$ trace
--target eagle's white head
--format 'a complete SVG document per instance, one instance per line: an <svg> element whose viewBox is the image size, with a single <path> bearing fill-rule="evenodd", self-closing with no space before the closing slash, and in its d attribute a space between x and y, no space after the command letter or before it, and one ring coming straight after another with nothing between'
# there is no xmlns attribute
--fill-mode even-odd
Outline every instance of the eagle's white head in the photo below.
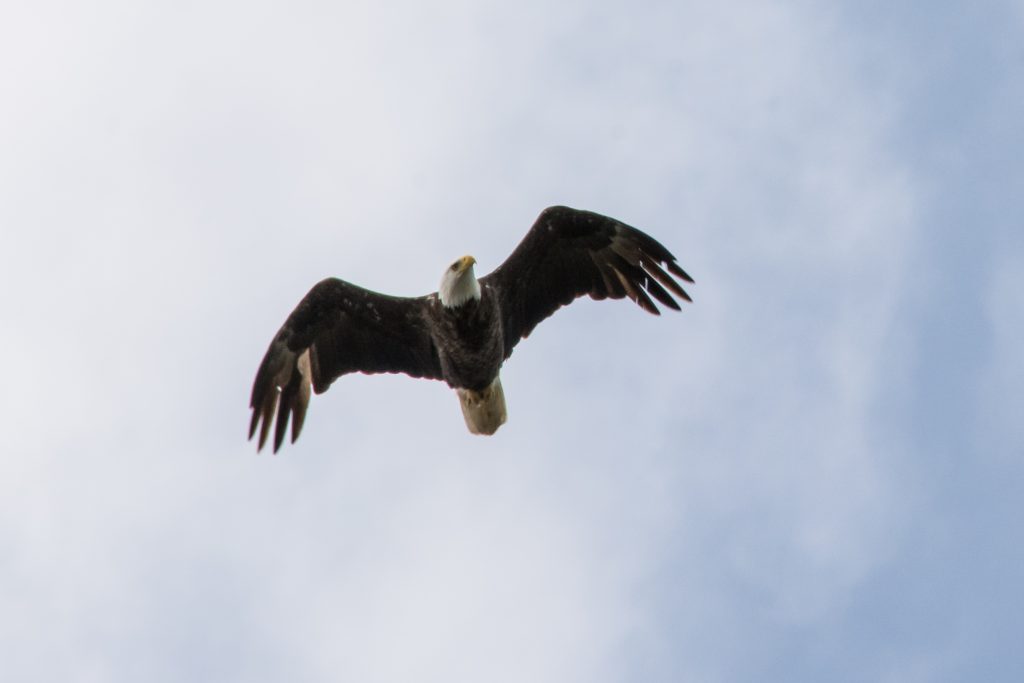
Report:
<svg viewBox="0 0 1024 683"><path fill-rule="evenodd" d="M443 305L448 308L458 307L471 299L480 299L481 295L480 284L475 276L473 267L476 262L472 256L467 255L460 258L447 268L442 277L438 292L439 297Z"/></svg>

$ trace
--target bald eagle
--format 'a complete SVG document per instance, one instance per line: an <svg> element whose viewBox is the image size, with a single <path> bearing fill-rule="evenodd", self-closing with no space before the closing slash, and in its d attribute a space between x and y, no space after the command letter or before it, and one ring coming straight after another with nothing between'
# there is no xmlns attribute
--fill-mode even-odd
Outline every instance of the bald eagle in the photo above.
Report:
<svg viewBox="0 0 1024 683"><path fill-rule="evenodd" d="M495 271L479 279L474 275L475 258L463 255L444 270L438 292L413 299L375 293L334 277L316 284L292 312L273 339L259 367L252 390L249 440L259 429L258 451L263 447L274 422L274 453L281 447L290 419L293 444L301 432L312 390L322 394L338 377L350 373L404 373L413 377L443 380L457 392L467 427L474 434L493 434L506 420L507 415L499 371L517 343L526 338L538 323L583 294L596 300L629 298L651 314L660 314L651 297L673 310L681 310L673 296L692 301L673 276L692 284L694 280L676 264L675 257L655 239L619 221L593 212L557 206L544 209L522 242Z"/></svg>

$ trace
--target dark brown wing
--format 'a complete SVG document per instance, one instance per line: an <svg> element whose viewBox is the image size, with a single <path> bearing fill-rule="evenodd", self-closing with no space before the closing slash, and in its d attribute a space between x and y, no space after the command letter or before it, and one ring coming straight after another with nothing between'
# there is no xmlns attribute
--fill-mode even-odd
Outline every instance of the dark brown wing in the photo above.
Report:
<svg viewBox="0 0 1024 683"><path fill-rule="evenodd" d="M310 387L322 394L336 378L348 373L404 373L414 377L441 379L441 370L436 351L423 313L427 298L405 298L386 296L331 277L314 286L288 318L269 346L255 378L250 405L253 411L249 432L250 440L259 426L258 450L264 446L277 412L273 451L277 452L283 440L291 417L293 443L301 431L310 395Z"/></svg>
<svg viewBox="0 0 1024 683"><path fill-rule="evenodd" d="M672 275L692 284L692 278L676 264L674 256L661 244L646 234L614 219L591 212L556 206L544 210L522 242L500 267L482 279L481 283L498 291L504 317L506 358L510 355L515 344L527 336L539 322L580 296L587 295L596 300L629 298L651 313L660 314L651 297L669 308L680 310L673 294L687 301L692 301Z"/></svg>

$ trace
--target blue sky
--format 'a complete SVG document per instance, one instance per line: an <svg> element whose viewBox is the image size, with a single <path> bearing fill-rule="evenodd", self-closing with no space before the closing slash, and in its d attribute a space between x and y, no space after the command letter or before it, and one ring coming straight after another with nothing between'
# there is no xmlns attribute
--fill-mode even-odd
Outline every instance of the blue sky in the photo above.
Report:
<svg viewBox="0 0 1024 683"><path fill-rule="evenodd" d="M34 3L3 8L0 24L0 231L0 349L7 360L0 404L5 436L0 465L0 656L12 681L752 681L1018 681L1024 673L1021 524L1024 487L1024 240L1024 138L1024 6L1019 2L738 2L430 3ZM492 439L467 434L454 396L444 385L398 377L346 377L313 402L302 440L271 457L244 441L250 381L271 336L309 286L328 274L403 296L431 292L451 258L472 252L485 274L509 253L544 206L559 203L596 210L638 226L666 244L698 282L685 312L652 318L627 302L579 302L540 326L503 370L510 420Z"/></svg>

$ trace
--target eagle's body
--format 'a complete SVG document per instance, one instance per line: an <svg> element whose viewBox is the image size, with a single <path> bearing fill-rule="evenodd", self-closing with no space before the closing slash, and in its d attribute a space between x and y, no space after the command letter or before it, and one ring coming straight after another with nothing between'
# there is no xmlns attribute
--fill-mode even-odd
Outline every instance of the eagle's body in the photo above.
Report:
<svg viewBox="0 0 1024 683"><path fill-rule="evenodd" d="M676 310L680 308L669 292L689 301L689 297L672 276L693 282L664 247L648 235L606 216L564 207L552 207L544 211L519 246L497 270L477 280L472 256L462 257L446 269L437 293L417 298L394 297L373 292L335 278L324 279L308 293L275 336L257 372L251 399L250 439L259 427L259 449L263 446L275 421L274 452L281 446L291 418L293 442L300 434L312 388L322 394L337 377L353 372L376 373L386 372L442 380L457 390L468 427L472 433L491 434L507 419L499 372L515 345L556 309L585 294L595 299L628 297L653 314L659 313L650 296Z"/></svg>
<svg viewBox="0 0 1024 683"><path fill-rule="evenodd" d="M440 295L428 296L425 310L434 337L442 379L452 387L481 391L493 382L506 356L501 315L502 306L496 291L491 287L482 287L478 298L471 298L456 306L447 306ZM460 275L466 279L473 278L472 265Z"/></svg>

